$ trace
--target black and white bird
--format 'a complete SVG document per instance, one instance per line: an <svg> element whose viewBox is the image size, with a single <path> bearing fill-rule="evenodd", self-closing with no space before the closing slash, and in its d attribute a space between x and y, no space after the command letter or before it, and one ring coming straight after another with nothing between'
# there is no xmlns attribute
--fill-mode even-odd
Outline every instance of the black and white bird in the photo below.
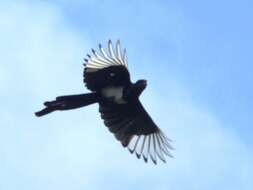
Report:
<svg viewBox="0 0 253 190"><path fill-rule="evenodd" d="M134 83L131 82L128 68L128 64L126 50L122 51L120 42L118 39L114 50L111 40L109 40L107 53L102 47L100 43L98 52L93 49L91 55L88 54L84 66L83 80L86 86L91 92L86 94L59 96L53 101L44 102L45 108L35 113L38 117L43 116L57 110L67 110L74 109L97 103L98 103L100 115L109 131L115 135L116 139L120 141L123 147L127 147L130 152L136 154L137 158L143 158L146 163L150 158L156 165L158 158L164 162L166 162L165 157L167 156L172 157L169 150L173 149L170 144L170 140L165 135L157 126L153 121L140 102L139 97L147 85L147 80L139 80Z"/></svg>

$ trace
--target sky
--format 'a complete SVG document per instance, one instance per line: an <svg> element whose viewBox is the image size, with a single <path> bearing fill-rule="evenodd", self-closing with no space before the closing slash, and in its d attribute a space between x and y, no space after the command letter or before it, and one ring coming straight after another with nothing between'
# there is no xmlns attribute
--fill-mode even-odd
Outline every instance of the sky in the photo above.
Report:
<svg viewBox="0 0 253 190"><path fill-rule="evenodd" d="M253 79L252 36L253 2L249 0L234 1L228 0L156 1L132 1L97 0L91 1L6 1L0 1L0 49L1 53L0 74L0 115L0 190L7 190L68 190L100 189L111 190L145 189L156 190L211 190L215 189L246 190L253 190L253 141L252 136L253 116ZM148 80L148 86L141 97L141 101L158 126L173 140L173 159L168 158L166 165L160 162L156 166L151 163L145 163L132 155L118 143L104 125L98 114L98 106L94 105L73 111L57 112L41 118L36 118L33 113L42 108L44 101L51 100L60 95L75 94L88 92L82 82L83 58L101 43L105 45L110 38L114 43L119 38L127 51L132 81L144 78Z"/></svg>

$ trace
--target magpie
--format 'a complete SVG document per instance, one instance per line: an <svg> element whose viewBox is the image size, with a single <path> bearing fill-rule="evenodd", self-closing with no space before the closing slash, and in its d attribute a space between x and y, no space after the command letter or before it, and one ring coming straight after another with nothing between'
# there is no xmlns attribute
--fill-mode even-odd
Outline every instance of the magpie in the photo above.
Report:
<svg viewBox="0 0 253 190"><path fill-rule="evenodd" d="M173 157L170 152L172 150L171 141L154 122L142 105L139 99L141 94L147 86L147 80L139 80L135 83L131 82L126 51L126 49L122 50L119 39L114 48L110 39L108 42L108 49L105 51L100 43L98 52L91 48L92 53L87 55L85 59L83 77L83 81L90 93L74 95L58 96L54 101L48 101L44 103L45 108L35 113L36 116L40 117L58 110L69 110L79 108L93 104L98 102L100 115L109 131L114 134L117 140L120 141L123 147L127 147L130 152L135 154L137 158L141 158L146 162L151 159L154 164L157 164L157 160L159 159L164 162L166 162L165 156Z"/></svg>

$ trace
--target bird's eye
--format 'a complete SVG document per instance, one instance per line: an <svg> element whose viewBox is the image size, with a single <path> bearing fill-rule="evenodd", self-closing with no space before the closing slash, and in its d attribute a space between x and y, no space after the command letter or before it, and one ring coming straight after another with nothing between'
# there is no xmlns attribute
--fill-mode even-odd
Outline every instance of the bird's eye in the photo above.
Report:
<svg viewBox="0 0 253 190"><path fill-rule="evenodd" d="M110 73L111 78L112 77L115 76L115 73Z"/></svg>

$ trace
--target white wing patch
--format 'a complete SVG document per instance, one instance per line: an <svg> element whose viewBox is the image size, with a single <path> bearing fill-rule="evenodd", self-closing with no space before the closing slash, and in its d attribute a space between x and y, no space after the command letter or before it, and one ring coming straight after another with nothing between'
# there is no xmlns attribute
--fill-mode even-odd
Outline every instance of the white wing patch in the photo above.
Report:
<svg viewBox="0 0 253 190"><path fill-rule="evenodd" d="M120 65L124 66L127 68L128 68L128 64L126 52L126 49L124 49L123 53L122 53L120 41L118 40L117 39L115 51L114 49L111 40L109 40L108 43L108 53L103 49L101 44L99 44L99 53L92 49L92 55L87 54L87 58L83 60L85 61L85 64L84 64L87 69L86 71L89 72L94 72L101 69L111 66Z"/></svg>
<svg viewBox="0 0 253 190"><path fill-rule="evenodd" d="M166 155L170 157L173 157L170 152L169 150L173 150L173 148L169 143L168 141L172 141L171 140L167 138L161 130L159 130L155 133L154 133L147 135L139 135L141 136L134 135L130 141L128 145L128 149L131 153L135 153L138 159L142 156L145 162L148 162L149 157L153 162L155 165L157 162L157 157L165 163L166 162L165 158L165 154Z"/></svg>

